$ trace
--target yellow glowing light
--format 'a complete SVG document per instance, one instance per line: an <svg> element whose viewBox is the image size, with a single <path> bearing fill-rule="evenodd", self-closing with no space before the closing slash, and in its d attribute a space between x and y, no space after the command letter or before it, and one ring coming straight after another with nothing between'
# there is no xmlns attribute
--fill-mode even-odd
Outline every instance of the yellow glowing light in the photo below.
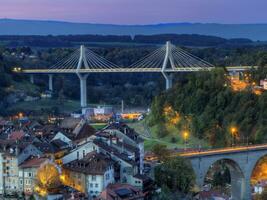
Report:
<svg viewBox="0 0 267 200"><path fill-rule="evenodd" d="M237 128L236 127L232 127L231 130L232 135L233 134L237 132Z"/></svg>
<svg viewBox="0 0 267 200"><path fill-rule="evenodd" d="M63 183L65 181L66 177L64 175L60 175L60 179Z"/></svg>
<svg viewBox="0 0 267 200"><path fill-rule="evenodd" d="M20 112L18 115L20 119L21 118L23 117L23 113Z"/></svg>
<svg viewBox="0 0 267 200"><path fill-rule="evenodd" d="M57 187L60 183L60 175L57 168L55 164L51 163L47 163L43 165L38 169L36 177L37 179L37 186L36 184L35 189L41 196L45 196L49 190Z"/></svg>
<svg viewBox="0 0 267 200"><path fill-rule="evenodd" d="M165 117L170 124L175 125L179 123L181 119L181 117L179 113L177 111L173 110L174 109L170 106L165 106L163 110L163 113Z"/></svg>
<svg viewBox="0 0 267 200"><path fill-rule="evenodd" d="M186 141L189 136L189 132L188 131L184 131L183 134L184 141L185 139Z"/></svg>

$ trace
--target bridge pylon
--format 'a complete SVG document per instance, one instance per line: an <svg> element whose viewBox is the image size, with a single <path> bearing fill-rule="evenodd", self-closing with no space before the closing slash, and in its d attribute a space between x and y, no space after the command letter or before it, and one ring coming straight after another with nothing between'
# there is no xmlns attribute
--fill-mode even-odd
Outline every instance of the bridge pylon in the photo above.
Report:
<svg viewBox="0 0 267 200"><path fill-rule="evenodd" d="M49 91L53 91L53 74L48 74L49 82L48 80L49 84Z"/></svg>
<svg viewBox="0 0 267 200"><path fill-rule="evenodd" d="M89 68L86 58L85 50L84 45L81 45L80 48L80 55L78 64L76 69L76 73L80 80L80 104L82 108L87 106L87 79L89 74L84 74L79 71L84 68L86 69L90 69Z"/></svg>
<svg viewBox="0 0 267 200"><path fill-rule="evenodd" d="M163 75L165 79L166 90L170 89L171 87L172 89L173 76L170 72L166 72L166 70L170 68L176 70L174 69L176 68L175 66L172 54L171 46L171 42L167 40L166 45L165 55L162 67L161 72ZM168 63L170 63L170 67L169 67Z"/></svg>
<svg viewBox="0 0 267 200"><path fill-rule="evenodd" d="M32 74L30 74L30 81L33 85L34 83L34 75Z"/></svg>

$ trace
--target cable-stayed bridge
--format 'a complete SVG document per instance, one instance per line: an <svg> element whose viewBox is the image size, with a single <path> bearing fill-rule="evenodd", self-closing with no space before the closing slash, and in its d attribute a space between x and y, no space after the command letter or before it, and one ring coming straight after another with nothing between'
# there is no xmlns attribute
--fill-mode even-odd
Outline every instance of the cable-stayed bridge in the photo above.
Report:
<svg viewBox="0 0 267 200"><path fill-rule="evenodd" d="M213 65L187 52L180 48L175 46L168 41L165 45L142 58L129 66L120 66L113 63L98 55L92 51L84 47L83 45L69 56L59 61L55 64L47 69L27 69L15 68L13 72L31 74L31 80L33 83L33 74L49 74L49 90L53 90L53 74L77 74L80 80L81 106L84 107L87 105L87 91L86 82L87 78L90 73L130 73L155 72L162 73L166 81L166 90L172 87L172 73L189 72L208 71L215 67Z"/></svg>

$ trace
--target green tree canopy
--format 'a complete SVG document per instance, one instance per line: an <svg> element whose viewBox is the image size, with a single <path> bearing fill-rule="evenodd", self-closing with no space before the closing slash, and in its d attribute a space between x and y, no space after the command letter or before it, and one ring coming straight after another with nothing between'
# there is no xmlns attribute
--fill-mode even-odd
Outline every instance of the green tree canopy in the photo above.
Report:
<svg viewBox="0 0 267 200"><path fill-rule="evenodd" d="M195 177L194 172L189 162L183 158L181 157L177 157L168 160L155 168L155 180L157 184L158 185L162 187L166 187L170 189L171 191L175 192L179 191L180 192L187 193L191 190L194 185L195 181Z"/></svg>

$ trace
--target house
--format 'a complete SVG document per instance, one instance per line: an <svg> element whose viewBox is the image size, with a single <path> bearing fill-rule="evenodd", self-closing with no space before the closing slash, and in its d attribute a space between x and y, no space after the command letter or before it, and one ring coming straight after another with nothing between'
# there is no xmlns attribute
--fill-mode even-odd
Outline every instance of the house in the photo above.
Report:
<svg viewBox="0 0 267 200"><path fill-rule="evenodd" d="M260 81L260 85L262 86L264 90L267 90L267 78L265 78L265 79Z"/></svg>
<svg viewBox="0 0 267 200"><path fill-rule="evenodd" d="M93 143L92 140L89 139L88 141L80 145L79 145L75 148L69 151L69 153L62 158L62 163L65 164L75 160L78 160L83 158L89 153L93 151L98 151L99 153L99 149L98 146Z"/></svg>
<svg viewBox="0 0 267 200"><path fill-rule="evenodd" d="M133 159L126 153L118 150L114 147L115 145L111 143L106 143L100 139L94 139L93 143L99 148L99 152L101 152L108 156L113 160L116 162L115 176L115 180L124 183L129 183L132 178L135 174L138 174L138 163L136 163L134 159Z"/></svg>
<svg viewBox="0 0 267 200"><path fill-rule="evenodd" d="M77 144L81 142L82 141L84 141L91 136L95 134L95 129L91 126L83 119L74 118L68 117L70 118L66 118L61 122L60 127L64 135L75 143Z"/></svg>
<svg viewBox="0 0 267 200"><path fill-rule="evenodd" d="M19 191L23 192L28 195L30 195L34 192L34 188L36 181L36 176L37 172L41 165L42 165L49 162L50 161L48 158L42 157L33 157L25 161L19 165Z"/></svg>
<svg viewBox="0 0 267 200"><path fill-rule="evenodd" d="M63 165L63 183L80 191L86 194L91 197L95 197L100 194L101 191L109 184L114 182L114 165L113 167L114 162L108 157L104 154L94 151L89 153L81 159L72 161L68 163Z"/></svg>
<svg viewBox="0 0 267 200"><path fill-rule="evenodd" d="M143 174L144 164L144 141L140 135L133 129L131 128L127 125L123 123L117 122L110 124L102 130L109 133L111 137L115 137L120 139L118 141L125 144L124 146L126 146L127 143L129 147L130 146L136 147L139 151L139 155L136 155L136 160L135 160L138 164L139 173Z"/></svg>
<svg viewBox="0 0 267 200"><path fill-rule="evenodd" d="M22 130L17 130L19 131L14 131L9 134L9 139L12 140L18 140L22 139L25 135L25 132Z"/></svg>
<svg viewBox="0 0 267 200"><path fill-rule="evenodd" d="M57 133L56 134L52 139L51 141L60 139L62 141L66 143L70 146L72 146L72 140L65 135L65 134L60 131Z"/></svg>
<svg viewBox="0 0 267 200"><path fill-rule="evenodd" d="M144 195L141 190L129 184L125 184L115 183L117 184L112 184L108 185L106 189L103 191L101 193L96 199L97 200L144 200Z"/></svg>
<svg viewBox="0 0 267 200"><path fill-rule="evenodd" d="M46 90L48 91L46 91L42 93L41 93L40 97L41 95L41 98L47 99L48 98L52 98L52 91Z"/></svg>

